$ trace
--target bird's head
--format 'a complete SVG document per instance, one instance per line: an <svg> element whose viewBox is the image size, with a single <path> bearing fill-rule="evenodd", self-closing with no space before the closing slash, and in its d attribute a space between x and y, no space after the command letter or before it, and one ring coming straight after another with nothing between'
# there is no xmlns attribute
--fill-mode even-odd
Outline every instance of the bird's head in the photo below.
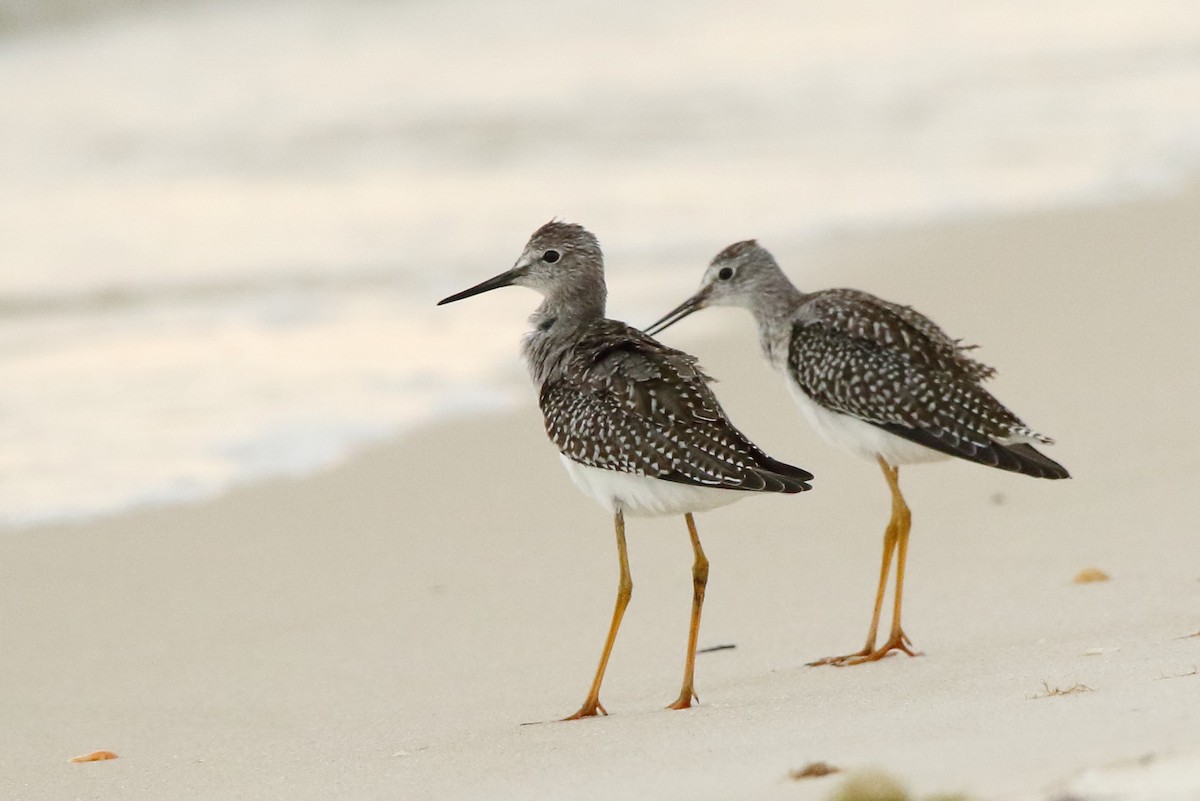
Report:
<svg viewBox="0 0 1200 801"><path fill-rule="evenodd" d="M754 240L746 240L727 247L716 256L705 271L699 290L690 298L647 328L646 333L654 335L695 312L711 306L740 306L752 310L763 294L778 290L780 279L786 280L772 255Z"/></svg>
<svg viewBox="0 0 1200 801"><path fill-rule="evenodd" d="M550 221L534 233L511 269L481 283L439 301L439 306L498 288L513 285L531 288L548 298L574 294L594 298L598 291L601 306L604 300L603 257L598 241L594 235L579 225L555 221Z"/></svg>

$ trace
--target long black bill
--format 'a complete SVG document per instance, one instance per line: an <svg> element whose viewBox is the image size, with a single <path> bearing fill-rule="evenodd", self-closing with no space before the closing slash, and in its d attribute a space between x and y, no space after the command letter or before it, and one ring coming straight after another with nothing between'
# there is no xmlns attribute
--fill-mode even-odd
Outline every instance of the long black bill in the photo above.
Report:
<svg viewBox="0 0 1200 801"><path fill-rule="evenodd" d="M707 287L700 290L693 296L660 319L644 329L645 334L653 336L695 312L705 308L710 292Z"/></svg>
<svg viewBox="0 0 1200 801"><path fill-rule="evenodd" d="M467 289L438 301L438 306L454 302L495 289L512 285L525 271L521 268L514 268Z"/></svg>

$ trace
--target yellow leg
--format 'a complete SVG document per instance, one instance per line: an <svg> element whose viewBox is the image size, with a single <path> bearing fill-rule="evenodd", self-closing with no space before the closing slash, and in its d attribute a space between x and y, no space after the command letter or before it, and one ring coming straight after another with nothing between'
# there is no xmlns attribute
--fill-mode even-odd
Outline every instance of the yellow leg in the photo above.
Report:
<svg viewBox="0 0 1200 801"><path fill-rule="evenodd" d="M691 513L687 513L685 517L694 553L694 561L692 570L693 580L693 599L684 676L680 694L677 700L668 706L669 709L684 709L691 707L693 699L698 703L699 699L694 690L694 668L698 634L709 569L709 563L702 549Z"/></svg>
<svg viewBox="0 0 1200 801"><path fill-rule="evenodd" d="M892 467L881 457L877 458L892 493L892 513L885 535L880 577L876 595L872 620L866 643L860 651L848 655L825 658L809 664L815 666L829 664L840 666L854 665L878 660L896 650L902 651L913 657L918 654L909 649L911 644L901 627L901 616L903 589L908 542L911 525L911 513L901 493L898 481L899 467ZM874 648L893 552L896 557L896 582L893 610L893 620L888 640L879 648Z"/></svg>
<svg viewBox="0 0 1200 801"><path fill-rule="evenodd" d="M614 612L600 661L590 690L583 704L578 711L562 720L574 720L608 713L599 702L600 689L608 662L624 613L632 594L632 584L628 561L623 516L623 512L617 511L614 518L620 570L619 584Z"/></svg>

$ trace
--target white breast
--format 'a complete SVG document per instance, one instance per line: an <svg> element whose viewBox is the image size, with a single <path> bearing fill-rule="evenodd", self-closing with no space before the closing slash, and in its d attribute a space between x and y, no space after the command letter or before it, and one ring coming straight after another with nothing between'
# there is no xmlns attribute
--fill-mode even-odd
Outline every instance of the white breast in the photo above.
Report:
<svg viewBox="0 0 1200 801"><path fill-rule="evenodd" d="M705 511L732 503L751 493L734 490L690 485L655 478L594 467L575 462L564 455L560 455L570 478L579 489L611 512L620 510L629 515L642 516L666 515Z"/></svg>

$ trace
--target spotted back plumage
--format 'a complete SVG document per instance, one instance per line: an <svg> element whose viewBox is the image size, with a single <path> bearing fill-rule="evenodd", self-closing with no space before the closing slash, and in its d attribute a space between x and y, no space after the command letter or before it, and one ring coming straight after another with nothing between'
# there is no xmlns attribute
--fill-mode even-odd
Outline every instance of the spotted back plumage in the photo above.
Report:
<svg viewBox="0 0 1200 801"><path fill-rule="evenodd" d="M792 493L810 489L811 473L769 458L729 422L707 383L711 380L700 370L694 357L661 344L637 330L618 321L599 318L574 331L567 346L560 353L556 367L541 384L539 398L548 436L566 457L585 465L688 484L742 490Z"/></svg>
<svg viewBox="0 0 1200 801"><path fill-rule="evenodd" d="M862 291L835 288L807 296L796 311L788 353L788 371L799 387L820 406L877 425L894 434L942 452L997 467L1044 477L1066 477L1066 470L1027 444L1030 440L1049 444L1053 440L1031 429L979 384L994 375L995 370L965 355L967 348L945 334L935 323L909 307L889 303Z"/></svg>
<svg viewBox="0 0 1200 801"><path fill-rule="evenodd" d="M976 381L986 380L995 376L995 369L965 355L975 346L964 346L960 340L952 339L934 322L911 307L892 303L856 289L840 288L810 294L798 310L797 320L842 332L854 339L872 343L882 348L901 353L908 361L935 369L959 372Z"/></svg>

